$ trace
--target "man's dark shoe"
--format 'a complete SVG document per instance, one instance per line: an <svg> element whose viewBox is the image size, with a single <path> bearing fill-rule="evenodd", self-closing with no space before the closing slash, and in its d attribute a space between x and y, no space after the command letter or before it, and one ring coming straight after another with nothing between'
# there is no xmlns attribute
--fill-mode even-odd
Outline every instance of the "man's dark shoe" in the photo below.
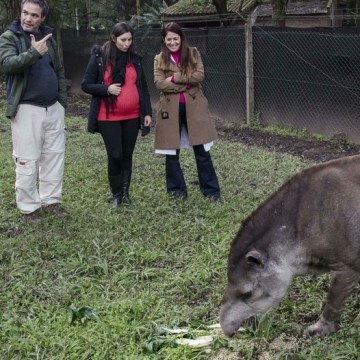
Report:
<svg viewBox="0 0 360 360"><path fill-rule="evenodd" d="M221 198L219 193L215 193L217 194L211 194L205 195L205 197L212 201L216 202L221 201Z"/></svg>
<svg viewBox="0 0 360 360"><path fill-rule="evenodd" d="M50 214L54 215L60 218L64 218L68 216L69 215L68 211L63 208L60 203L54 203L56 204L51 204L43 207L44 212Z"/></svg>
<svg viewBox="0 0 360 360"><path fill-rule="evenodd" d="M24 218L27 223L35 225L41 223L42 220L41 215L41 210L40 208L29 214L24 214Z"/></svg>
<svg viewBox="0 0 360 360"><path fill-rule="evenodd" d="M173 199L186 199L187 197L187 193L186 191L176 190L169 190L168 193L169 197Z"/></svg>

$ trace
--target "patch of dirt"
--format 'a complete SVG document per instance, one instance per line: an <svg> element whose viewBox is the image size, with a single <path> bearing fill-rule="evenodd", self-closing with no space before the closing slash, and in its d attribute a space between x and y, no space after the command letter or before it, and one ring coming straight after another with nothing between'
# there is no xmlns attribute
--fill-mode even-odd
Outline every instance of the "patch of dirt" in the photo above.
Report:
<svg viewBox="0 0 360 360"><path fill-rule="evenodd" d="M66 110L66 114L70 116L78 116L87 117L90 104L90 97L85 95L69 93L68 96L68 105Z"/></svg>
<svg viewBox="0 0 360 360"><path fill-rule="evenodd" d="M218 351L215 356L212 357L211 360L243 360L243 359L238 353L230 351L229 349L223 348Z"/></svg>
<svg viewBox="0 0 360 360"><path fill-rule="evenodd" d="M320 140L314 137L303 138L294 136L276 135L257 129L246 127L226 127L218 123L217 128L221 138L229 140L243 143L250 146L265 148L272 151L285 153L298 156L304 159L313 161L318 163L341 157L353 155L360 153L360 145L349 144L341 133L330 140Z"/></svg>
<svg viewBox="0 0 360 360"><path fill-rule="evenodd" d="M277 135L258 129L247 127L228 126L228 124L224 124L221 120L217 119L216 124L220 138L226 139L230 141L240 142L250 146L265 148L272 151L286 153L319 163L344 156L348 156L360 153L360 145L349 144L341 133L327 141L318 139L314 137L308 136L307 139L293 136ZM86 96L70 94L67 112L68 115L79 116L87 116L87 114L90 102L90 98Z"/></svg>
<svg viewBox="0 0 360 360"><path fill-rule="evenodd" d="M341 157L353 155L360 153L360 145L352 144L348 143L342 134L335 136L330 140L320 140L314 137L303 138L299 137L272 134L262 130L248 127L229 126L217 118L216 123L220 138L236 142L240 142L250 146L261 147L272 151L285 153L300 157L318 163ZM72 116L80 116L87 117L90 101L90 97L85 95L70 93L68 99L68 106L66 110L66 114ZM4 82L3 81L0 87L0 99L6 99Z"/></svg>
<svg viewBox="0 0 360 360"><path fill-rule="evenodd" d="M293 336L289 336L285 334L281 334L281 335L272 341L269 346L269 350L265 352L260 355L259 360L270 360L274 358L285 350L286 351L290 351L296 349L298 345L298 340Z"/></svg>

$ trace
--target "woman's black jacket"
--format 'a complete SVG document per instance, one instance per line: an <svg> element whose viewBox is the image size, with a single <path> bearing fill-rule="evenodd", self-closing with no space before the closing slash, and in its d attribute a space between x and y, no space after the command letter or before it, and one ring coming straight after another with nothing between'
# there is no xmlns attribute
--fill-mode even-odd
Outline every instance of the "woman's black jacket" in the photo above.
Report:
<svg viewBox="0 0 360 360"><path fill-rule="evenodd" d="M81 86L83 91L92 95L92 98L88 118L88 131L91 133L99 132L97 119L100 107L101 99L103 97L108 96L108 85L103 83L103 79L105 68L105 62L102 50L99 45L95 45L92 50L92 53L87 66ZM134 62L137 75L137 87L140 99L141 121L141 128L143 125L144 117L147 115L152 116L152 111L150 97L145 76L141 62L140 57L136 56L137 61Z"/></svg>

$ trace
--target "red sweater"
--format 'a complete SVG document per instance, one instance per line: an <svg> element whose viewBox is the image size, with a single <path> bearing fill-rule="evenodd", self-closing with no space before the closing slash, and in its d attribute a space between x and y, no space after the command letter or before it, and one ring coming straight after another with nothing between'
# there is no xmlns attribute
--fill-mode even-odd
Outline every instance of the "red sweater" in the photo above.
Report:
<svg viewBox="0 0 360 360"><path fill-rule="evenodd" d="M106 108L105 104L104 99L102 99L98 116L98 121L119 121L133 119L140 117L140 104L139 95L136 83L137 77L136 69L133 64L126 64L125 82L121 86L121 91L117 99L114 109L111 108L109 103L109 109L108 116L106 116ZM104 75L104 83L109 85L113 83L111 77L111 70L110 66L107 66Z"/></svg>
<svg viewBox="0 0 360 360"><path fill-rule="evenodd" d="M171 53L172 57L177 65L179 65L180 61L180 50ZM180 93L179 96L179 102L181 103L185 103L185 97L183 93ZM174 82L174 75L172 78L172 82Z"/></svg>

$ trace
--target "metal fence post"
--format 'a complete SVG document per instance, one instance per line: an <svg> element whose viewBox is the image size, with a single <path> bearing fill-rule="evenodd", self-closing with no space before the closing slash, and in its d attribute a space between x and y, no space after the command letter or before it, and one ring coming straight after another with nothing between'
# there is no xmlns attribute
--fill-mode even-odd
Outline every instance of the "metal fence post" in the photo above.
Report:
<svg viewBox="0 0 360 360"><path fill-rule="evenodd" d="M245 57L246 79L246 122L249 126L254 116L254 83L253 48L253 43L252 28L255 22L256 18L256 10L248 18L245 24Z"/></svg>

